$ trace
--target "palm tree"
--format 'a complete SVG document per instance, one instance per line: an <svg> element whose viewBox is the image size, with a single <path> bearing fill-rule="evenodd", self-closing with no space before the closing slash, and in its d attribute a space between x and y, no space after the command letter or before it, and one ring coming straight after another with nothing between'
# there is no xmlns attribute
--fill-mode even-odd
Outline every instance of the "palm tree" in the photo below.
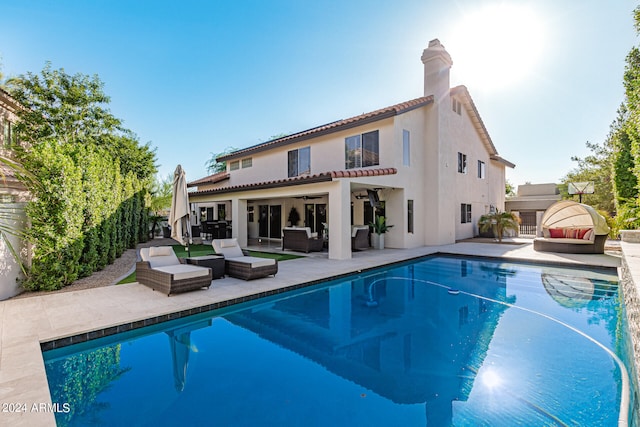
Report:
<svg viewBox="0 0 640 427"><path fill-rule="evenodd" d="M21 214L17 213L15 208L12 203L8 203L0 198L0 241L3 241L9 251L24 273L26 274L25 268L21 261L20 255L9 239L9 236L14 236L23 239L27 237L20 227L15 226L22 220ZM32 174L27 171L17 162L9 156L0 151L0 187L3 186L9 173L18 175L23 183L34 182Z"/></svg>
<svg viewBox="0 0 640 427"><path fill-rule="evenodd" d="M494 213L486 214L481 216L478 222L478 225L481 232L485 232L491 229L494 235L500 243L502 241L503 233L507 230L512 230L516 232L519 230L520 218L512 212L500 211L496 210Z"/></svg>

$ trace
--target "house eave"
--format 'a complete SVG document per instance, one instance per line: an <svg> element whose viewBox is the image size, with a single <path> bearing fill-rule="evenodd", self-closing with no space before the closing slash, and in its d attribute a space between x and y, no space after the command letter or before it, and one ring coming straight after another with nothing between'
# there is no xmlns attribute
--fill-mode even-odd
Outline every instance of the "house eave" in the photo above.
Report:
<svg viewBox="0 0 640 427"><path fill-rule="evenodd" d="M373 168L369 169L345 170L325 172L317 174L256 183L246 184L189 192L189 197L197 197L211 195L216 195L243 192L303 185L327 182L339 179L371 177L390 175L397 174L397 168Z"/></svg>
<svg viewBox="0 0 640 427"><path fill-rule="evenodd" d="M490 157L491 160L503 164L503 165L513 169L516 165L513 163L499 156L495 155L494 155Z"/></svg>

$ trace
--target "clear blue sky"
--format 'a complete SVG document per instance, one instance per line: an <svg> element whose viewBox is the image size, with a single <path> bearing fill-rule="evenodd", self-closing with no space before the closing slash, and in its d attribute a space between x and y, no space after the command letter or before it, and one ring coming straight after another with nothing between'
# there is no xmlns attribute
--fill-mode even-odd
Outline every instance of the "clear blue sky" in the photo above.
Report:
<svg viewBox="0 0 640 427"><path fill-rule="evenodd" d="M272 135L299 131L418 97L423 95L421 52L432 38L439 38L453 58L452 85L466 84L500 155L518 165L507 173L507 179L514 184L556 182L575 166L570 156L589 154L584 142L603 142L623 97L622 79L627 52L638 43L631 14L638 2L629 0L522 0L500 1L464 0L328 1L275 0L271 1L67 1L0 1L0 54L4 77L41 70L47 61L69 73L98 74L111 98L110 110L144 141L156 147L160 175L164 178L182 163L189 181L206 175L205 160L230 146L240 148L268 140Z"/></svg>

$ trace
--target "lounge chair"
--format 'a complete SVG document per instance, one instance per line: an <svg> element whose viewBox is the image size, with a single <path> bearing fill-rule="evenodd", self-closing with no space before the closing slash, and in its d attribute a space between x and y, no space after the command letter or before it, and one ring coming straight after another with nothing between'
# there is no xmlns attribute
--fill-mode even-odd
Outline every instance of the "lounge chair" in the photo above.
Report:
<svg viewBox="0 0 640 427"><path fill-rule="evenodd" d="M318 238L317 233L311 233L311 229L308 227L300 228L286 227L283 229L282 250L288 249L296 251L301 251L307 253L311 251L322 251L323 247L323 242L322 238Z"/></svg>
<svg viewBox="0 0 640 427"><path fill-rule="evenodd" d="M212 272L210 268L181 263L170 246L164 246L160 247L140 248L140 255L141 261L136 262L136 276L138 282L161 292L169 295L203 288L207 288L211 285L212 277Z"/></svg>
<svg viewBox="0 0 640 427"><path fill-rule="evenodd" d="M224 255L225 259L225 274L232 277L248 280L264 277L271 275L275 276L278 270L278 265L277 260L271 259L248 256L243 252L235 238L229 239L213 239L212 245L216 254Z"/></svg>

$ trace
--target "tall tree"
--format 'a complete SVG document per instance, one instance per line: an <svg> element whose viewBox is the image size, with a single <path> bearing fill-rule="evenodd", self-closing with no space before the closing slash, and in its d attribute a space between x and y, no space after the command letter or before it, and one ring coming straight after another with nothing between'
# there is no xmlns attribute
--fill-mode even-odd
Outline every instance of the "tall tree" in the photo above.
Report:
<svg viewBox="0 0 640 427"><path fill-rule="evenodd" d="M155 152L148 144L140 145L134 133L122 127L121 120L112 115L108 108L109 97L104 94L103 85L97 76L69 75L63 69L53 70L48 63L40 74L30 73L9 79L7 86L11 94L24 108L18 111L18 122L14 128L21 144L12 144L12 150L25 168L35 175L42 185L38 187L28 186L32 198L26 209L29 220L28 238L33 242L32 264L24 286L28 289L58 289L114 260L125 249L148 237L148 209L145 205L155 170Z"/></svg>
<svg viewBox="0 0 640 427"><path fill-rule="evenodd" d="M226 171L226 162L224 161L219 162L217 159L222 156L226 155L238 150L237 148L233 147L227 147L225 150L219 153L211 153L211 157L206 161L205 165L207 168L208 173L213 174Z"/></svg>
<svg viewBox="0 0 640 427"><path fill-rule="evenodd" d="M628 112L624 104L618 109L618 118L612 125L608 140L612 150L612 167L614 200L617 211L624 203L635 203L635 200L638 196L638 181L634 171L634 158L631 151L632 139L629 133L633 130L627 125L627 120Z"/></svg>
<svg viewBox="0 0 640 427"><path fill-rule="evenodd" d="M588 204L611 215L615 213L615 206L613 200L613 188L611 166L612 151L607 143L601 144L603 145L587 142L586 145L592 153L582 158L575 156L571 160L577 162L577 166L562 178L560 188L563 198L571 198L567 191L568 184L574 182L582 182L593 181L595 188L593 194L585 194L582 199L583 203Z"/></svg>

